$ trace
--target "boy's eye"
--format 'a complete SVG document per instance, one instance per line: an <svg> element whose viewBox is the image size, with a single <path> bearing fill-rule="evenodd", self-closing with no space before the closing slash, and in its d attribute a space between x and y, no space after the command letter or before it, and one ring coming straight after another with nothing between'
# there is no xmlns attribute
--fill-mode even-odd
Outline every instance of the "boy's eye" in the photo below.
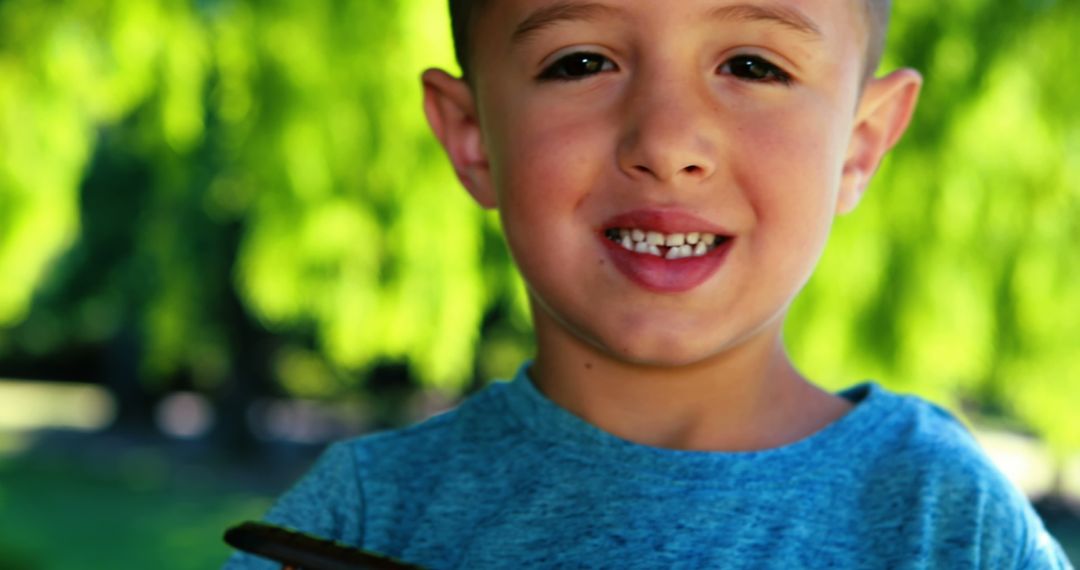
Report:
<svg viewBox="0 0 1080 570"><path fill-rule="evenodd" d="M545 80L579 80L602 72L614 70L615 66L611 60L599 54L584 52L575 52L561 58L541 72L538 79Z"/></svg>
<svg viewBox="0 0 1080 570"><path fill-rule="evenodd" d="M723 64L720 70L721 73L729 74L739 79L752 82L790 84L793 78L782 69L762 57L750 55L740 55L732 58Z"/></svg>

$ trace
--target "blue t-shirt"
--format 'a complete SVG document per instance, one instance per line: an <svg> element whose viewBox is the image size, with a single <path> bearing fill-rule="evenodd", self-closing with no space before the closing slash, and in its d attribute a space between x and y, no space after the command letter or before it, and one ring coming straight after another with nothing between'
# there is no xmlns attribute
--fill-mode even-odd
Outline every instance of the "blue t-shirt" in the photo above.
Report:
<svg viewBox="0 0 1080 570"><path fill-rule="evenodd" d="M304 478L279 499L265 518L270 522L334 539L432 569L583 568L653 569L932 568L950 569L1072 568L1028 502L991 464L964 427L947 412L918 398L893 394L871 382L841 393L855 405L848 414L810 437L780 448L755 452L708 452L671 450L639 445L610 435L553 403L534 387L523 368L513 381L492 384L454 409L409 428L366 436L332 445ZM229 570L278 567L239 553L225 565Z"/></svg>

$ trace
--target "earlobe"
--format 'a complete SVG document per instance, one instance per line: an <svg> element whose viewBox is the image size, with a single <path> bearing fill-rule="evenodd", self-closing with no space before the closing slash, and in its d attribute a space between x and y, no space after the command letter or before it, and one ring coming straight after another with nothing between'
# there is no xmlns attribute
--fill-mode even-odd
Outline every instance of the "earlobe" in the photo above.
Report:
<svg viewBox="0 0 1080 570"><path fill-rule="evenodd" d="M862 95L843 172L843 178L837 204L837 212L842 214L854 209L886 153L898 142L910 123L922 84L922 77L913 69L900 69L886 76L869 80Z"/></svg>
<svg viewBox="0 0 1080 570"><path fill-rule="evenodd" d="M491 183L489 165L477 116L474 98L469 87L463 80L455 78L440 69L429 69L422 74L424 93L424 110L431 129L444 148L460 181L479 204L487 209L498 206Z"/></svg>

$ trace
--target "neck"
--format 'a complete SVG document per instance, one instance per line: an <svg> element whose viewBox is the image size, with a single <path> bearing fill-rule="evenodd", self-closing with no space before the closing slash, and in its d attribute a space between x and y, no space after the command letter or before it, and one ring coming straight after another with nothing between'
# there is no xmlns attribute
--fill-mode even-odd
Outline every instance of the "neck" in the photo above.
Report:
<svg viewBox="0 0 1080 570"><path fill-rule="evenodd" d="M674 449L710 451L750 451L780 447L808 436L839 418L851 407L845 401L813 386L794 369L780 341L780 324L724 352L690 365L660 366L627 362L552 328L558 324L537 322L538 353L530 374L540 391L554 402L610 434L639 444Z"/></svg>

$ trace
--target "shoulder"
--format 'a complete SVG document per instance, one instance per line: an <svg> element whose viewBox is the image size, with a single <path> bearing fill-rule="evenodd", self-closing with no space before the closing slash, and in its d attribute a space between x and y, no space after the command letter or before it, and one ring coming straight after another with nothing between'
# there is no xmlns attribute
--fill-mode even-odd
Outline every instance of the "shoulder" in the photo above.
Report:
<svg viewBox="0 0 1080 570"><path fill-rule="evenodd" d="M906 476L955 478L969 483L973 481L999 482L1000 474L983 451L966 426L947 410L920 397L895 393L875 384L866 384L844 392L847 397L856 399L859 405L854 409L859 413L860 441L859 447L865 454L864 467L875 470L885 467L895 467Z"/></svg>
<svg viewBox="0 0 1080 570"><path fill-rule="evenodd" d="M408 496L421 487L430 487L432 481L454 469L450 462L459 461L484 448L484 439L497 438L500 430L497 391L489 387L452 409L405 428L373 433L333 443L319 457L307 473L279 498L266 517L270 522L350 542L355 541L364 511L374 504L374 497L383 505L391 498Z"/></svg>
<svg viewBox="0 0 1080 570"><path fill-rule="evenodd" d="M444 461L450 461L462 455L490 452L490 447L504 440L513 427L504 421L505 412L501 394L504 387L501 383L495 383L465 400L455 407L408 427L369 434L340 442L336 445L346 451L359 470L370 476L378 475L378 471L412 467L419 461L429 466Z"/></svg>
<svg viewBox="0 0 1080 570"><path fill-rule="evenodd" d="M408 427L370 434L336 443L326 454L338 457L335 461L351 465L350 481L358 488L355 494L363 505L363 516L368 525L391 528L395 520L417 518L429 505L431 498L450 488L458 495L472 494L497 484L500 479L496 475L507 466L501 459L514 453L521 440L519 428L507 419L502 383L495 383L465 400L456 407Z"/></svg>
<svg viewBox="0 0 1080 570"><path fill-rule="evenodd" d="M896 394L872 385L868 395L875 400L880 423L868 442L874 451L867 454L862 466L863 491L869 504L882 515L881 520L896 520L895 513L904 513L901 524L910 532L919 532L932 540L933 548L926 554L936 556L956 556L969 561L980 561L980 567L1024 567L1030 561L1046 555L1048 546L1055 546L1028 500L995 466L967 428L950 411L916 396Z"/></svg>
<svg viewBox="0 0 1080 570"><path fill-rule="evenodd" d="M878 399L882 417L880 428L874 432L874 443L877 449L872 462L867 467L871 475L876 474L909 484L940 501L948 500L982 498L995 505L1016 503L1017 498L1022 499L1015 488L993 464L967 427L949 411L933 403L916 396L897 394L877 387L873 396Z"/></svg>

